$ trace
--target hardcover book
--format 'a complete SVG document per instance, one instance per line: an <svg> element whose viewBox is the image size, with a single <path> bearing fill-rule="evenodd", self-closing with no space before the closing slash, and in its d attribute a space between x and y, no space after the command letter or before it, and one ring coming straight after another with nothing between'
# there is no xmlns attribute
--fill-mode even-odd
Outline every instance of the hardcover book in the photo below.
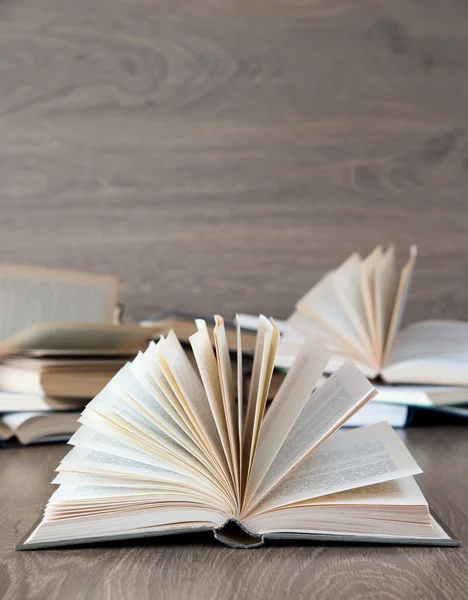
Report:
<svg viewBox="0 0 468 600"><path fill-rule="evenodd" d="M275 321L261 317L257 335L252 375L244 408L241 332L237 326L237 363L233 369L223 319L216 316L212 341L205 322L197 320L197 330L189 339L196 365L192 364L174 332L149 345L148 349L122 368L81 414L79 430L71 438L72 449L59 465L54 483L59 485L47 504L42 519L17 549L24 550L212 529L217 540L238 547L257 547L269 539L316 540L437 545L457 545L457 540L430 512L427 502L413 477L422 471L391 427L385 422L351 430L339 430L340 426L373 397L375 389L351 362L347 362L316 390L316 386L331 356L326 346L317 336L307 339L269 407L265 409L280 336Z"/></svg>

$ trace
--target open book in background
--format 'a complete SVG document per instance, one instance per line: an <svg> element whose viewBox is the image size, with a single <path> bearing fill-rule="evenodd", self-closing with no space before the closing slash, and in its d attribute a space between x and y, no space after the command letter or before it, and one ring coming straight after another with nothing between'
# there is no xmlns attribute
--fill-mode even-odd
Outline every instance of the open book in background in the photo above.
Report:
<svg viewBox="0 0 468 600"><path fill-rule="evenodd" d="M121 325L116 320L118 279L112 276L83 273L75 271L6 264L0 264L0 357L18 354L37 356L54 353L65 355L128 355L147 345L151 330L135 325Z"/></svg>
<svg viewBox="0 0 468 600"><path fill-rule="evenodd" d="M133 358L139 349L145 348L156 331L135 324L123 325L116 322L116 308L118 281L115 277L54 269L0 264L0 417L4 440L14 435L19 441L40 438L44 440L66 439L74 432L74 423L70 420L78 415L67 412L81 410L107 383L129 358ZM19 413L31 411L46 413L41 416ZM68 414L53 415L56 410Z"/></svg>
<svg viewBox="0 0 468 600"><path fill-rule="evenodd" d="M316 390L316 386L331 355L320 338L307 339L269 408L265 410L280 334L274 321L260 318L246 408L243 404L244 391L240 327L237 333L237 362L233 370L223 319L217 316L212 341L205 323L200 320L190 342L196 365L192 364L173 331L125 366L85 409L80 419L81 426L70 442L74 447L59 465L54 483L60 485L47 504L42 520L17 549L21 550L212 529L218 540L237 547L256 547L269 538L456 545L456 540L435 520L413 476L422 472L394 431L385 422L354 430L336 430L372 398L376 391L350 360Z"/></svg>
<svg viewBox="0 0 468 600"><path fill-rule="evenodd" d="M364 260L356 252L335 270L328 273L297 303L296 310L287 320L288 329L281 343L277 361L278 366L288 368L292 363L305 337L313 332L322 334L335 356L327 370L333 370L346 359L351 358L369 378L379 377L388 383L423 384L468 386L468 323L439 320L421 321L400 330L404 310L412 277L416 256L416 247L412 246L408 262L399 274L397 270L393 245L385 251L379 246Z"/></svg>
<svg viewBox="0 0 468 600"><path fill-rule="evenodd" d="M8 447L18 445L26 445L50 442L67 442L80 425L77 420L80 414L79 412L60 412L54 413L37 411L35 412L24 412L8 413L0 415L0 446Z"/></svg>

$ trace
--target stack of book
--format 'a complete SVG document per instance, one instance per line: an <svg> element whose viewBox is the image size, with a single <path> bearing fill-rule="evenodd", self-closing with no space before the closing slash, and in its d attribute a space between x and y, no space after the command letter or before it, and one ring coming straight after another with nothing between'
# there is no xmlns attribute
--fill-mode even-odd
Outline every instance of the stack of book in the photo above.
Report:
<svg viewBox="0 0 468 600"><path fill-rule="evenodd" d="M154 328L144 328L137 325L123 325L116 322L116 300L118 283L116 278L60 270L0 264L0 445L21 444L67 440L77 429L77 418L87 402L101 390L122 366L147 344L155 333Z"/></svg>
<svg viewBox="0 0 468 600"><path fill-rule="evenodd" d="M346 359L352 359L364 374L373 381L378 394L366 408L366 413L355 415L365 424L367 418L373 422L383 417L395 426L403 426L412 422L454 422L453 415L461 424L468 415L468 323L443 320L427 320L401 328L404 310L412 278L416 256L416 246L411 248L409 260L398 276L394 249L391 245L385 252L378 246L365 260L355 253L336 269L328 273L308 292L299 300L292 315L285 321L276 320L283 333L276 361L276 386L280 385L285 373L291 366L306 338L312 334L319 334L334 353L326 369L327 374L334 372ZM250 315L239 315L242 326L255 330L258 321Z"/></svg>

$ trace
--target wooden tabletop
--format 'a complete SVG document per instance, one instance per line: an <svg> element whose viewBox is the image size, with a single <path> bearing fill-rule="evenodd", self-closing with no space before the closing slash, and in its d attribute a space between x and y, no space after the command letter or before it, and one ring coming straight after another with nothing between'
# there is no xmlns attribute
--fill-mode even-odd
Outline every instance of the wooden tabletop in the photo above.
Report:
<svg viewBox="0 0 468 600"><path fill-rule="evenodd" d="M400 433L425 472L418 480L432 507L462 541L462 548L391 547L363 545L281 544L254 550L231 549L214 541L212 535L150 540L72 549L14 552L13 547L39 517L53 487L49 485L54 469L67 450L65 445L5 450L0 453L0 597L4 600L35 599L62 600L70 598L119 600L125 598L219 600L230 598L252 600L261 599L282 600L287 597L320 600L353 600L364 598L415 600L464 599L468 588L468 474L467 469L468 437L464 428L410 429Z"/></svg>

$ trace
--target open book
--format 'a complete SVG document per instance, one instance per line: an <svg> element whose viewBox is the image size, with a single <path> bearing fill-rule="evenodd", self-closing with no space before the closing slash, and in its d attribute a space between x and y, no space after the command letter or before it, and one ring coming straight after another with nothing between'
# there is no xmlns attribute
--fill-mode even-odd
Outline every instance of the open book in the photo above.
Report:
<svg viewBox="0 0 468 600"><path fill-rule="evenodd" d="M35 357L53 354L65 356L105 356L130 354L145 346L154 332L135 324L121 325L116 322L116 306L118 283L117 278L109 275L98 275L66 270L7 264L0 264L0 358L19 353Z"/></svg>
<svg viewBox="0 0 468 600"><path fill-rule="evenodd" d="M322 334L335 356L326 370L333 370L348 358L352 359L366 376L373 378L378 375L388 383L430 384L443 385L468 385L468 323L438 320L421 321L400 330L404 310L411 282L416 256L416 247L412 245L409 259L398 277L393 245L385 251L379 246L364 260L356 252L335 270L328 273L296 304L296 311L287 319L288 330L282 340L277 360L277 366L289 368L306 336L313 332Z"/></svg>
<svg viewBox="0 0 468 600"><path fill-rule="evenodd" d="M74 447L59 465L54 483L60 485L48 502L42 520L18 548L22 550L90 542L212 529L217 539L233 546L248 547L261 545L267 538L318 539L452 545L457 543L432 516L413 475L422 472L397 435L386 423L337 432L337 428L374 396L374 388L351 362L346 363L317 390L313 390L331 356L320 338L308 338L266 414L265 407L280 334L273 320L261 317L253 366L253 375L243 410L242 349L239 343L237 368L232 371L223 319L216 316L213 347L205 322L197 321L198 331L189 338L198 368L193 367L173 331L128 363L87 407L80 418L81 427L69 441Z"/></svg>
<svg viewBox="0 0 468 600"><path fill-rule="evenodd" d="M14 443L12 440L16 439L19 444L24 445L49 442L59 442L67 441L71 436L79 427L77 420L80 412L60 412L56 413L38 412L15 412L0 415L0 446Z"/></svg>

